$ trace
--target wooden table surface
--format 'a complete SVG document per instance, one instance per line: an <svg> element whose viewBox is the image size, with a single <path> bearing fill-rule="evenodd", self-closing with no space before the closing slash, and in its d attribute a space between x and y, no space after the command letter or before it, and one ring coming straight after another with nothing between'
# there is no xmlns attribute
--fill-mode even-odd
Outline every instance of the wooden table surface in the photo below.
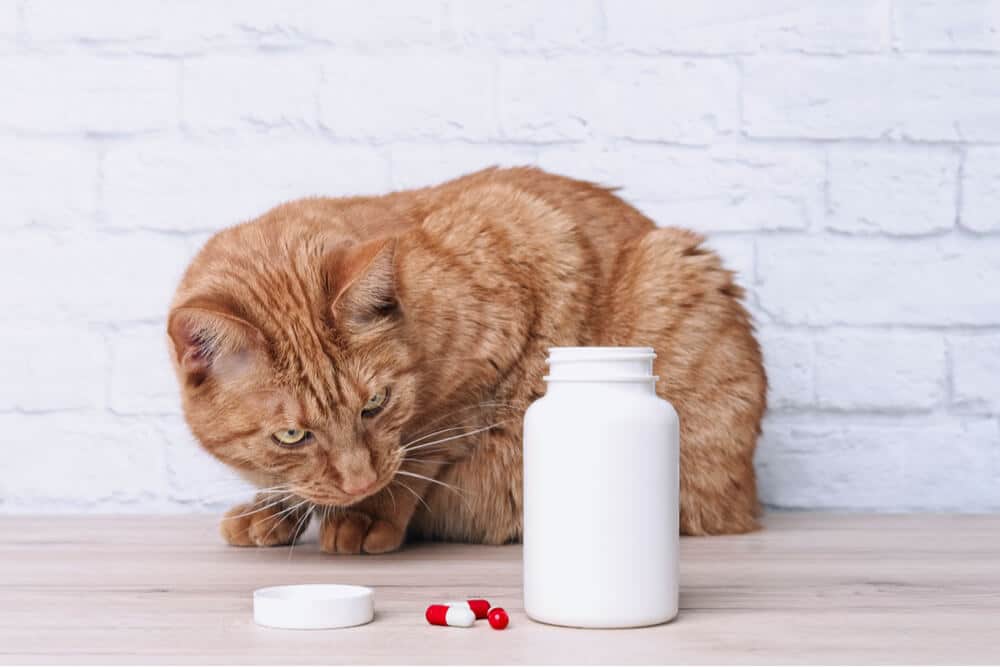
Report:
<svg viewBox="0 0 1000 667"><path fill-rule="evenodd" d="M328 556L309 541L294 548L242 549L221 545L212 517L0 517L0 662L245 662L345 663L704 662L799 663L1000 662L1000 516L845 516L798 514L769 514L764 531L747 536L682 539L681 614L673 624L634 630L585 631L536 624L525 617L520 599L520 548L424 543L386 556ZM261 586L307 582L361 583L376 588L376 620L365 627L325 631L274 630L256 626L251 619L251 590ZM428 602L480 595L509 610L512 626L500 633L481 621L472 629L430 627L422 617Z"/></svg>

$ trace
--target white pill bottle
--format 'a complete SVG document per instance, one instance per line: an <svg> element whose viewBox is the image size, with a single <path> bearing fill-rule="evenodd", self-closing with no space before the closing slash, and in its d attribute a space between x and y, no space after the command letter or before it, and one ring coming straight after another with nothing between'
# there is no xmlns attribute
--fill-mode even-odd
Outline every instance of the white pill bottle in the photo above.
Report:
<svg viewBox="0 0 1000 667"><path fill-rule="evenodd" d="M585 628L618 628L654 625L672 620L678 611L679 419L671 404L656 395L653 371L654 349L642 347L550 347L547 393L529 407L524 418L523 456L524 464L524 532L523 536L524 608L530 618L544 623Z"/></svg>

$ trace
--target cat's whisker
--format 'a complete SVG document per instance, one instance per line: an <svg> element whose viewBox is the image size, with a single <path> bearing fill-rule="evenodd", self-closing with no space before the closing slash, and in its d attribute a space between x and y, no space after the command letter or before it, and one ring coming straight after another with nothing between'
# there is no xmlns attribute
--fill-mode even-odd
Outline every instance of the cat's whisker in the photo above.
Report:
<svg viewBox="0 0 1000 667"><path fill-rule="evenodd" d="M288 560L292 560L292 554L295 550L295 545L299 543L299 539L307 527L312 514L312 510L308 508L302 513L302 517L295 523L295 528L292 529L291 543L288 548Z"/></svg>
<svg viewBox="0 0 1000 667"><path fill-rule="evenodd" d="M300 531L305 529L304 523L307 524L310 518L312 513L315 509L315 505L310 504L310 507L308 507L296 524L292 534L288 558L290 561L295 546L301 534Z"/></svg>
<svg viewBox="0 0 1000 667"><path fill-rule="evenodd" d="M463 491L453 486L439 480L407 471L400 470L396 473L403 475L416 478L435 484L442 486L456 494L457 498L464 504L466 508L471 514L473 511L471 504Z"/></svg>
<svg viewBox="0 0 1000 667"><path fill-rule="evenodd" d="M499 401L484 401L452 411L433 420L424 426L428 427L432 427L460 413L483 408L499 408L520 411L526 409L526 405L521 406L511 403ZM411 440L408 444L412 444L425 438L433 436L435 433L428 433Z"/></svg>
<svg viewBox="0 0 1000 667"><path fill-rule="evenodd" d="M405 462L419 463L430 464L447 465L452 462L449 461L426 459L415 457L404 457L400 459L400 463Z"/></svg>
<svg viewBox="0 0 1000 667"><path fill-rule="evenodd" d="M290 493L279 499L262 506L254 506L248 511L225 518L229 520L246 517L256 513L282 504L295 495Z"/></svg>
<svg viewBox="0 0 1000 667"><path fill-rule="evenodd" d="M432 443L428 444L429 449L419 452L421 456L431 456L452 454L456 453L454 448L466 447L467 448L475 446L477 442L476 440L462 442L458 441L450 441L442 444ZM403 452L404 454L410 452Z"/></svg>
<svg viewBox="0 0 1000 667"><path fill-rule="evenodd" d="M438 430L416 438L399 446L403 449L405 449L429 438L445 433L460 430L466 428L466 426L456 426Z"/></svg>
<svg viewBox="0 0 1000 667"><path fill-rule="evenodd" d="M442 444L431 444L428 449L418 452L422 456L455 456L460 453L455 448L472 448L478 443L474 439L470 441L453 441ZM456 461L447 461L447 465Z"/></svg>
<svg viewBox="0 0 1000 667"><path fill-rule="evenodd" d="M389 494L393 504L393 511L395 515L397 511L397 505L394 493L391 488L391 482L388 486L387 484L385 488Z"/></svg>
<svg viewBox="0 0 1000 667"><path fill-rule="evenodd" d="M306 503L308 501L303 501L289 508L285 508L273 516L274 523L267 533L264 536L261 541L266 542L267 538L278 526L282 524L287 516L292 515L296 509Z"/></svg>
<svg viewBox="0 0 1000 667"><path fill-rule="evenodd" d="M257 496L263 495L264 496L272 496L276 494L286 495L287 494L294 494L294 488L290 485L286 485L286 486L263 489L258 489L255 494Z"/></svg>
<svg viewBox="0 0 1000 667"><path fill-rule="evenodd" d="M410 446L396 450L406 454L444 443L450 442L490 430L508 421L505 419L483 427L475 428L470 431L452 436L418 444L414 446ZM467 428L463 426L457 428Z"/></svg>
<svg viewBox="0 0 1000 667"><path fill-rule="evenodd" d="M400 470L395 474L421 479L436 484L450 490L460 496L463 496L465 492L454 486L433 478L408 471Z"/></svg>
<svg viewBox="0 0 1000 667"><path fill-rule="evenodd" d="M237 489L234 488L231 492L220 493L212 495L201 496L197 498L197 502L211 502L239 497L244 497L250 493L273 493L285 491L291 491L290 487L286 486L284 487L270 487L263 489L249 489L245 487Z"/></svg>
<svg viewBox="0 0 1000 667"><path fill-rule="evenodd" d="M275 518L287 517L292 514L297 510L310 502L306 500L300 500L299 502L295 503L284 508L279 511L275 514Z"/></svg>
<svg viewBox="0 0 1000 667"><path fill-rule="evenodd" d="M430 515L431 509L424 499L418 494L408 485L396 478L393 478L393 483L397 483L401 485L404 489L408 490L427 510Z"/></svg>
<svg viewBox="0 0 1000 667"><path fill-rule="evenodd" d="M490 430L505 423L510 420L502 420L489 425L461 434L433 441L415 446L404 448L403 451L407 453L443 443L463 438Z"/></svg>

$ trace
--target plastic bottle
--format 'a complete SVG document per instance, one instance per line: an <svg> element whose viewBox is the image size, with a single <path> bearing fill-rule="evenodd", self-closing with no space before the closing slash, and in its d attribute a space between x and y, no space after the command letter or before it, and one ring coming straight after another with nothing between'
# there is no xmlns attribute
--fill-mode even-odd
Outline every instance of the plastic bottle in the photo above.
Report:
<svg viewBox="0 0 1000 667"><path fill-rule="evenodd" d="M524 420L524 609L530 618L544 623L589 628L614 628L653 625L674 619L678 610L679 420L673 407L655 394L656 377L651 374L655 354L653 348L570 347L550 349L547 393L528 408Z"/></svg>

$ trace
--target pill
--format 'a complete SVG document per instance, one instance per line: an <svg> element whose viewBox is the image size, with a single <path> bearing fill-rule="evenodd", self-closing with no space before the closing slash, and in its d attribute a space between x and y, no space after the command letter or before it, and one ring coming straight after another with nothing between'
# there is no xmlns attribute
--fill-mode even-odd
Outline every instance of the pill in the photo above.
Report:
<svg viewBox="0 0 1000 667"><path fill-rule="evenodd" d="M473 611L476 619L486 619L491 606L488 600L482 599L470 599L466 601L450 601L443 604L451 606L459 606L466 605Z"/></svg>
<svg viewBox="0 0 1000 667"><path fill-rule="evenodd" d="M497 630L503 630L509 625L509 619L508 615L504 609L497 607L489 610L488 617L488 621L491 627Z"/></svg>
<svg viewBox="0 0 1000 667"><path fill-rule="evenodd" d="M446 605L438 604L430 605L427 609L425 615L428 622L433 625L459 627L471 627L474 623L476 619L474 612L468 606L461 603L457 605Z"/></svg>

